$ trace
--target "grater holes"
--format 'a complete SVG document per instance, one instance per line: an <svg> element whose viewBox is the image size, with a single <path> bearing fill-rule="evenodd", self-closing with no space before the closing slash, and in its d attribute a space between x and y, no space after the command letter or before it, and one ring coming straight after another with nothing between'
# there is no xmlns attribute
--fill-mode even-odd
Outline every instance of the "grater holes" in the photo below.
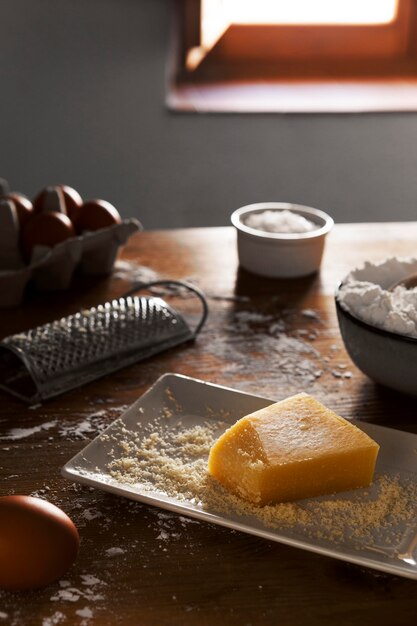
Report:
<svg viewBox="0 0 417 626"><path fill-rule="evenodd" d="M169 338L178 331L179 320L161 299L129 296L86 310L9 338L6 342L23 351L37 380L46 382L61 375L83 369L87 364L131 351L135 346L140 348Z"/></svg>

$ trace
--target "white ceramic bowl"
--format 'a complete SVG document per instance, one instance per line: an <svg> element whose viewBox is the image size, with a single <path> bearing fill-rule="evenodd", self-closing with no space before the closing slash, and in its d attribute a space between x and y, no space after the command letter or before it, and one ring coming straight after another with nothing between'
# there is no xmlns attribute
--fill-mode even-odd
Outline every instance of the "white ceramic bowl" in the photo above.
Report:
<svg viewBox="0 0 417 626"><path fill-rule="evenodd" d="M274 278L295 278L311 274L319 270L323 252L326 234L331 230L334 224L333 219L321 210L295 204L278 202L268 202L248 205L240 208L233 212L231 219L233 225L237 230L237 239L239 262L244 269L258 275ZM287 210L298 214L317 225L315 229L307 232L297 233L282 233L268 232L252 228L246 225L245 221L250 214L263 212L267 210L281 211Z"/></svg>

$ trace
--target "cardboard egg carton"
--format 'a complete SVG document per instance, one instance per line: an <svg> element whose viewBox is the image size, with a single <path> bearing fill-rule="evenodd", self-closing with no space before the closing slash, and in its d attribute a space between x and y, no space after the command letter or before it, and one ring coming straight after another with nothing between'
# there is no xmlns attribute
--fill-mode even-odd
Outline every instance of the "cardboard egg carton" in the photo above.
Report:
<svg viewBox="0 0 417 626"><path fill-rule="evenodd" d="M26 287L30 281L39 291L64 290L68 288L71 282L74 272L79 270L86 275L105 275L111 272L119 250L133 233L142 230L140 222L133 218L124 220L120 223L92 232L87 232L79 236L68 239L51 248L40 246L35 247L30 264L16 269L0 270L0 307L9 307L18 306L22 301Z"/></svg>

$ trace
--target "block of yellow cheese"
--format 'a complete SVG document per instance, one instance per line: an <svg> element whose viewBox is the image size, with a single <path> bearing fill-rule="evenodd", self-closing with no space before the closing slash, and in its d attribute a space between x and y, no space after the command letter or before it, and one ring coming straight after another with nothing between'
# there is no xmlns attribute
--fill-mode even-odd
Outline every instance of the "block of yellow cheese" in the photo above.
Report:
<svg viewBox="0 0 417 626"><path fill-rule="evenodd" d="M228 490L252 503L260 505L295 500L368 486L372 481L379 446L366 434L354 425L340 417L309 395L301 393L242 418L224 433L211 448L208 464L209 473L214 477Z"/></svg>

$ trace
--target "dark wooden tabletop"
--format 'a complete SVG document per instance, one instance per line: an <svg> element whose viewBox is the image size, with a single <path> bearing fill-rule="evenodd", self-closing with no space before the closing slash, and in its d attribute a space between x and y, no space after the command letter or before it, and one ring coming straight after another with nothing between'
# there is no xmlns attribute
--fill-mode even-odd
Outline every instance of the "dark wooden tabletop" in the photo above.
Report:
<svg viewBox="0 0 417 626"><path fill-rule="evenodd" d="M0 311L0 332L3 337L121 295L136 279L161 278L189 279L206 293L210 308L209 320L195 343L185 344L38 406L29 407L5 393L0 395L0 460L1 494L36 494L61 507L75 522L82 538L78 559L61 581L42 590L18 594L0 592L0 623L49 626L56 624L197 625L221 624L250 625L364 624L395 625L415 624L417 609L417 583L202 522L187 523L185 518L102 492L74 484L60 476L61 467L166 372L175 372L278 400L300 391L308 391L345 418L357 418L417 433L417 400L378 387L357 370L345 352L338 329L333 300L336 284L353 268L365 260L377 260L390 255L416 255L417 223L337 225L329 237L320 275L291 281L260 279L238 269L235 234L231 228L192 229L143 233L134 236L124 249L113 276L95 281L78 279L68 292L30 295L19 309ZM175 306L190 308L190 301L177 296Z"/></svg>

